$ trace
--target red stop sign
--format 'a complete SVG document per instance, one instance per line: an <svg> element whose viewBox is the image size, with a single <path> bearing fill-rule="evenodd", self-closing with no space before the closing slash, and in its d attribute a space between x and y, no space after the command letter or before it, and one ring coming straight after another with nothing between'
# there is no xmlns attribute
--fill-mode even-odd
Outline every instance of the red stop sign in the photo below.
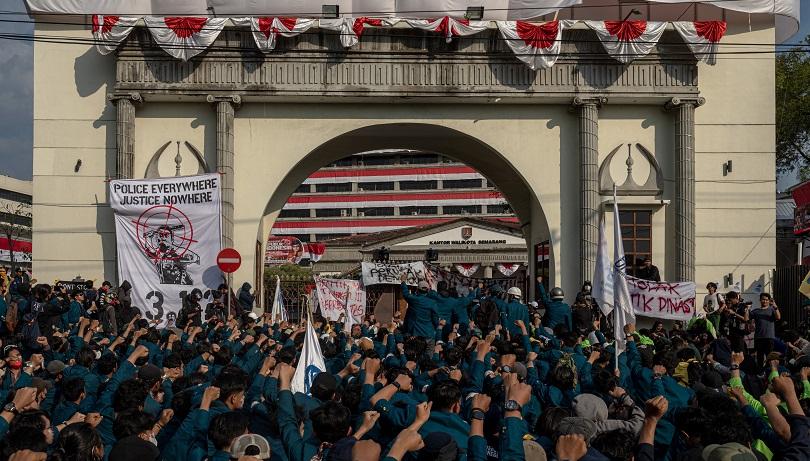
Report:
<svg viewBox="0 0 810 461"><path fill-rule="evenodd" d="M241 266L241 256L239 252L232 248L226 248L221 250L217 256L217 266L225 273L233 273Z"/></svg>

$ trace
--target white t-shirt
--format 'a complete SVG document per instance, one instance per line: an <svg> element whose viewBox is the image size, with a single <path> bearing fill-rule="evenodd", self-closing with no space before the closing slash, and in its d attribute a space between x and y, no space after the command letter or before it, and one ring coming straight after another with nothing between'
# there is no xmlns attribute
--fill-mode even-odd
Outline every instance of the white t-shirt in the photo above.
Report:
<svg viewBox="0 0 810 461"><path fill-rule="evenodd" d="M724 303L718 292L713 294L709 294L705 295L702 307L701 308L704 314L711 313L719 309L720 306Z"/></svg>

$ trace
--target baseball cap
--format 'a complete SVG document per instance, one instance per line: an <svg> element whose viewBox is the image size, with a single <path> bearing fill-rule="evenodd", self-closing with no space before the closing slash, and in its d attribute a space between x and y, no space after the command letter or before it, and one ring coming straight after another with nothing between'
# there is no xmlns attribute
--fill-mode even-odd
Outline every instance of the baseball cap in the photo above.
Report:
<svg viewBox="0 0 810 461"><path fill-rule="evenodd" d="M258 315L256 314L257 313L251 312L247 314L247 317L254 320L258 320Z"/></svg>
<svg viewBox="0 0 810 461"><path fill-rule="evenodd" d="M738 443L728 443L724 444L713 444L705 447L702 453L702 457L704 461L757 461L756 455L748 448Z"/></svg>
<svg viewBox="0 0 810 461"><path fill-rule="evenodd" d="M535 301L530 301L528 304L533 307L536 308L538 307L538 303Z"/></svg>
<svg viewBox="0 0 810 461"><path fill-rule="evenodd" d="M64 362L57 360L52 360L47 364L46 369L49 374L54 375L58 374L66 368L66 364Z"/></svg>
<svg viewBox="0 0 810 461"><path fill-rule="evenodd" d="M524 440L523 444L525 460L528 461L547 461L547 457L545 451L540 444L534 441L528 440Z"/></svg>
<svg viewBox="0 0 810 461"><path fill-rule="evenodd" d="M419 281L418 284L418 288L421 289L430 289L430 285L425 281Z"/></svg>
<svg viewBox="0 0 810 461"><path fill-rule="evenodd" d="M233 458L239 458L243 456L252 456L261 459L267 459L271 458L271 449L269 444L265 438L256 434L245 434L236 438L232 443L230 451L230 456Z"/></svg>
<svg viewBox="0 0 810 461"><path fill-rule="evenodd" d="M527 377L527 369L526 367L523 363L519 362L515 362L512 368L512 371L517 374L521 379L525 380Z"/></svg>
<svg viewBox="0 0 810 461"><path fill-rule="evenodd" d="M558 431L560 435L567 435L578 434L583 435L586 443L590 444L590 442L597 433L597 428L595 423L589 419L581 417L566 417L561 420L558 427Z"/></svg>

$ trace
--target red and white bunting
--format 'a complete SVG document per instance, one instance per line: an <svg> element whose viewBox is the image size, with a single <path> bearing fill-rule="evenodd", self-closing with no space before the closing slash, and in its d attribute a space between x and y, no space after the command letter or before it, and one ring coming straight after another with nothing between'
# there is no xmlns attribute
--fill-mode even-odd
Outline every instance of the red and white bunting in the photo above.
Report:
<svg viewBox="0 0 810 461"><path fill-rule="evenodd" d="M725 34L727 29L727 25L725 21L700 21L698 22L674 22L673 25L690 48L697 59L712 65L716 64L716 58L719 42Z"/></svg>
<svg viewBox="0 0 810 461"><path fill-rule="evenodd" d="M248 18L233 18L232 20L236 26L250 27L257 47L263 52L270 52L275 48L278 36L291 37L298 35L308 30L316 24L316 20L312 19L285 17L250 17Z"/></svg>
<svg viewBox="0 0 810 461"><path fill-rule="evenodd" d="M190 17L145 17L145 22L156 42L170 55L183 61L187 61L206 50L215 40L229 19L225 18Z"/></svg>
<svg viewBox="0 0 810 461"><path fill-rule="evenodd" d="M396 18L377 18L360 17L356 18L320 19L320 29L335 31L339 32L341 43L345 48L349 48L358 44L359 40L363 33L366 26L379 27L392 26L400 21Z"/></svg>
<svg viewBox="0 0 810 461"><path fill-rule="evenodd" d="M508 277L512 275L520 269L522 263L496 263L496 267L499 272L505 276Z"/></svg>
<svg viewBox="0 0 810 461"><path fill-rule="evenodd" d="M458 19L447 16L441 18L425 20L413 19L407 19L406 21L411 27L440 33L444 35L447 43L451 42L454 36L469 36L484 30L488 27L489 21L472 21L465 19Z"/></svg>
<svg viewBox="0 0 810 461"><path fill-rule="evenodd" d="M140 18L114 16L112 15L93 15L92 20L92 30L96 47L100 54L105 55L115 51L117 48L130 33Z"/></svg>
<svg viewBox="0 0 810 461"><path fill-rule="evenodd" d="M322 258L325 251L326 246L322 243L313 242L311 243L304 243L304 251L312 262L318 262Z"/></svg>
<svg viewBox="0 0 810 461"><path fill-rule="evenodd" d="M562 21L556 20L540 24L536 24L523 21L497 21L497 26L503 38L519 60L523 62L533 70L540 68L551 68L556 62L560 53L563 29L573 25L575 21Z"/></svg>
<svg viewBox="0 0 810 461"><path fill-rule="evenodd" d="M472 277L478 270L481 264L471 263L459 263L455 265L456 270L462 275L466 277Z"/></svg>
<svg viewBox="0 0 810 461"><path fill-rule="evenodd" d="M588 26L595 31L607 53L619 62L628 63L637 58L645 56L650 53L657 43L666 28L667 22L658 22L638 20L628 20L626 21L584 21Z"/></svg>

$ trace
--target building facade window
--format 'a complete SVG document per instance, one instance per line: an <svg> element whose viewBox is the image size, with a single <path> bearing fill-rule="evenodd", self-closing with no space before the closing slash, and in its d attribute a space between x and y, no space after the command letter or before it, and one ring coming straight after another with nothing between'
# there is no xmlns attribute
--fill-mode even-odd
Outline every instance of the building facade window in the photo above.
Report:
<svg viewBox="0 0 810 461"><path fill-rule="evenodd" d="M435 154L412 154L410 155L405 155L401 156L400 162L403 164L434 164L439 163L439 156Z"/></svg>
<svg viewBox="0 0 810 461"><path fill-rule="evenodd" d="M320 193L325 192L350 192L352 189L352 184L348 182L346 183L322 184L316 184L316 192Z"/></svg>
<svg viewBox="0 0 810 461"><path fill-rule="evenodd" d="M512 214L512 208L507 204L503 204L501 205L487 205L486 212L490 214Z"/></svg>
<svg viewBox="0 0 810 461"><path fill-rule="evenodd" d="M437 189L437 180L427 180L425 181L400 181L400 190L433 190Z"/></svg>
<svg viewBox="0 0 810 461"><path fill-rule="evenodd" d="M444 214L452 215L469 214L477 214L481 213L481 206L479 205L450 206L445 205L443 209Z"/></svg>
<svg viewBox="0 0 810 461"><path fill-rule="evenodd" d="M410 206L408 207L400 207L400 215L404 216L413 215L433 215L437 214L438 210L437 206Z"/></svg>
<svg viewBox="0 0 810 461"><path fill-rule="evenodd" d="M310 209L283 209L279 214L279 218L305 218L310 217Z"/></svg>
<svg viewBox="0 0 810 461"><path fill-rule="evenodd" d="M371 207L367 208L362 208L358 209L358 216L394 216L394 207Z"/></svg>
<svg viewBox="0 0 810 461"><path fill-rule="evenodd" d="M345 233L332 233L330 234L315 234L315 241L322 241L349 236L351 234Z"/></svg>
<svg viewBox="0 0 810 461"><path fill-rule="evenodd" d="M389 191L394 190L394 182L361 182L358 186L359 190L364 191Z"/></svg>
<svg viewBox="0 0 810 461"><path fill-rule="evenodd" d="M478 179L465 179L461 180L443 180L443 189L480 189L482 185L482 180Z"/></svg>
<svg viewBox="0 0 810 461"><path fill-rule="evenodd" d="M28 195L4 189L0 189L0 199L27 204L32 204L32 197Z"/></svg>
<svg viewBox="0 0 810 461"><path fill-rule="evenodd" d="M323 217L347 217L352 216L352 210L344 208L338 208L334 209L328 208L326 209L316 209L316 217L320 218Z"/></svg>
<svg viewBox="0 0 810 461"><path fill-rule="evenodd" d="M395 157L391 155L362 155L358 160L365 166L383 166L394 165L396 161Z"/></svg>
<svg viewBox="0 0 810 461"><path fill-rule="evenodd" d="M627 272L632 275L636 275L637 268L643 263L644 258L652 256L652 210L626 210L620 212L621 228L623 244L627 263Z"/></svg>
<svg viewBox="0 0 810 461"><path fill-rule="evenodd" d="M17 226L32 227L32 217L24 215L7 213L2 212L4 213L0 213L0 222L11 223Z"/></svg>
<svg viewBox="0 0 810 461"><path fill-rule="evenodd" d="M354 158L352 157L347 157L342 159L341 159L334 162L328 165L327 164L327 168L336 167L350 167L354 165Z"/></svg>

